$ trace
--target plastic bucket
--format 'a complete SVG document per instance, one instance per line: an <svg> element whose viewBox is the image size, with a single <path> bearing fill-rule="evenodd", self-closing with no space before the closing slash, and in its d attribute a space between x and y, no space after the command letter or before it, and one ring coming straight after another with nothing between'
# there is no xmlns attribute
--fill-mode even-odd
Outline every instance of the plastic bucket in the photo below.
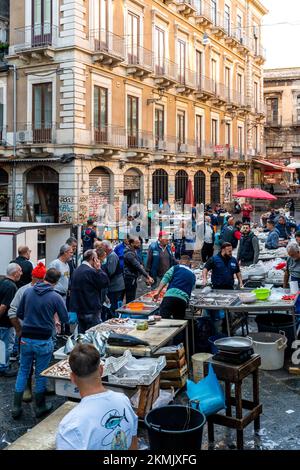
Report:
<svg viewBox="0 0 300 470"><path fill-rule="evenodd" d="M193 372L193 379L195 383L197 383L204 377L203 368L203 363L212 356L211 354L207 353L197 353L192 356Z"/></svg>
<svg viewBox="0 0 300 470"><path fill-rule="evenodd" d="M271 332L278 333L282 330L287 338L287 344L288 348L290 348L295 338L294 333L293 316L290 314L278 314L265 314L257 315L255 320L257 324L259 332Z"/></svg>
<svg viewBox="0 0 300 470"><path fill-rule="evenodd" d="M220 333L220 334L209 337L208 342L210 346L211 352L212 354L216 354L220 351L219 350L214 344L214 343L217 339L221 339L222 338L227 337L227 335L222 333Z"/></svg>
<svg viewBox="0 0 300 470"><path fill-rule="evenodd" d="M187 406L179 405L170 405L152 409L145 417L145 424L148 431L150 447L150 451L156 451L193 450L201 450L203 429L206 422L205 416L201 411Z"/></svg>
<svg viewBox="0 0 300 470"><path fill-rule="evenodd" d="M286 348L287 343L287 339L283 331L281 334L269 332L260 332L258 333L253 333L249 335L253 341L253 348L255 353L261 355L261 364L260 368L264 370L277 370L282 368L284 364L284 352Z"/></svg>

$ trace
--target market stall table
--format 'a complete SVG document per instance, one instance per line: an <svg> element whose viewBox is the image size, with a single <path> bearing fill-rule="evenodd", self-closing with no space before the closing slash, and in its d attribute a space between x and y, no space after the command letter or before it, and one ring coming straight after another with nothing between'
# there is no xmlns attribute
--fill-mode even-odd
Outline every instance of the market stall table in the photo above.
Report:
<svg viewBox="0 0 300 470"><path fill-rule="evenodd" d="M157 350L166 345L175 337L180 333L185 330L186 340L186 353L188 364L189 366L188 331L188 321L184 320L162 319L154 325L150 325L147 330L134 330L134 332L130 333L133 336L149 343L149 345L129 346L108 345L108 353L113 356L117 356L123 354L126 349L129 349L134 356L139 357L151 357Z"/></svg>
<svg viewBox="0 0 300 470"><path fill-rule="evenodd" d="M230 313L243 314L255 314L277 312L282 312L291 313L293 317L294 332L295 338L297 338L296 327L296 313L295 309L298 295L293 299L289 300L271 300L273 299L262 301L257 300L255 303L243 304L239 298L239 293L250 292L252 289L234 290L211 290L210 294L201 295L201 291L193 295L189 305L191 314L191 317L186 317L192 320L192 325L193 345L194 343L194 319L202 316L202 310L223 310L225 314L227 326L227 332L228 336L231 336L230 320ZM214 304L207 301L211 296L215 296L219 300Z"/></svg>

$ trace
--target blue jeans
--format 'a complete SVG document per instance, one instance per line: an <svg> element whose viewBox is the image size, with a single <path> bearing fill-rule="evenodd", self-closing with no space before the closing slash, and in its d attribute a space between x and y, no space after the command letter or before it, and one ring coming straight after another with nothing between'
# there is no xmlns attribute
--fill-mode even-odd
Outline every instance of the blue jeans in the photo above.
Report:
<svg viewBox="0 0 300 470"><path fill-rule="evenodd" d="M5 371L9 366L9 361L11 353L12 353L15 339L15 329L12 327L8 328L4 327L0 327L0 340L4 342L5 346L5 363L0 363L0 371Z"/></svg>
<svg viewBox="0 0 300 470"><path fill-rule="evenodd" d="M35 361L35 393L41 393L45 392L47 379L39 374L48 367L52 356L53 348L53 343L52 338L45 340L31 339L22 337L20 343L20 364L15 387L15 392L22 392L25 390L27 382L34 359Z"/></svg>

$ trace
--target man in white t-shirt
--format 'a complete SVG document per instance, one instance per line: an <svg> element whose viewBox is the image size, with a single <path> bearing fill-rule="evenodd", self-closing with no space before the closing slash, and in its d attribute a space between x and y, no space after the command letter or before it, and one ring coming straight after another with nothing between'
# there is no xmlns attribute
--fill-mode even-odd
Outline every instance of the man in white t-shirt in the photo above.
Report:
<svg viewBox="0 0 300 470"><path fill-rule="evenodd" d="M73 254L73 249L70 245L66 244L61 247L61 248L57 259L53 261L49 264L49 268L54 268L58 270L61 274L61 276L54 290L59 293L63 298L66 302L66 297L68 292L69 286L70 271L69 262L72 258Z"/></svg>
<svg viewBox="0 0 300 470"><path fill-rule="evenodd" d="M138 419L133 410L129 400L124 394L104 389L101 379L103 368L100 364L100 354L92 344L77 344L69 356L69 362L71 370L71 380L78 387L81 398L81 402L61 420L56 438L56 450L133 450L137 448L137 431Z"/></svg>

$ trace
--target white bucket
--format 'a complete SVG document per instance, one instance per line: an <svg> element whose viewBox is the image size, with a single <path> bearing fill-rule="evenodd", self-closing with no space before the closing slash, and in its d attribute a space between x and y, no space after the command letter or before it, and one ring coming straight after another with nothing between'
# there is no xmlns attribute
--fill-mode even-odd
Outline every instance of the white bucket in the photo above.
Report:
<svg viewBox="0 0 300 470"><path fill-rule="evenodd" d="M284 352L287 346L287 339L284 332L280 330L280 334L277 333L267 332L252 333L250 336L253 341L253 348L255 353L261 355L261 364L260 368L264 370L277 370L282 368L284 364Z"/></svg>
<svg viewBox="0 0 300 470"><path fill-rule="evenodd" d="M195 383L198 383L204 376L203 367L203 363L212 356L212 354L206 353L197 353L192 356L193 372L193 379Z"/></svg>
<svg viewBox="0 0 300 470"><path fill-rule="evenodd" d="M298 281L290 281L289 283L290 289L290 293L293 294L297 294L299 290L299 286Z"/></svg>

